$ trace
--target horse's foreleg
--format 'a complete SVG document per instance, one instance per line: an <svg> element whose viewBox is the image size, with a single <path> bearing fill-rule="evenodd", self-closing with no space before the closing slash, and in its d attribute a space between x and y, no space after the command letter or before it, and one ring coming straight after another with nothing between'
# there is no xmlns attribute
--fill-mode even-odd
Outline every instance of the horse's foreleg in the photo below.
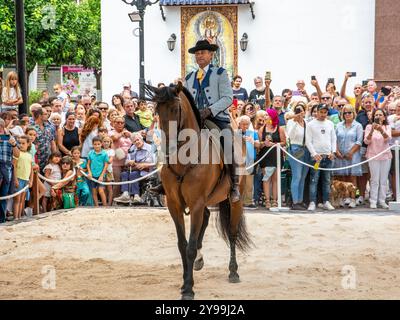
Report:
<svg viewBox="0 0 400 320"><path fill-rule="evenodd" d="M204 212L203 223L200 232L197 244L197 253L196 258L194 264L194 271L198 271L202 269L204 265L204 261L203 256L201 252L203 239L204 237L205 231L207 227L209 222L210 212L208 208L205 208Z"/></svg>
<svg viewBox="0 0 400 320"><path fill-rule="evenodd" d="M182 300L190 300L194 298L194 294L193 287L194 283L193 276L193 269L194 261L196 257L197 253L198 240L201 229L203 222L204 206L200 207L190 208L191 216L191 227L189 241L186 250L187 268L187 272L186 276L184 280L184 284L182 292Z"/></svg>
<svg viewBox="0 0 400 320"><path fill-rule="evenodd" d="M170 212L174 222L176 229L178 241L177 245L181 256L182 261L183 273L183 279L184 281L187 276L187 261L186 256L187 242L185 234L185 223L183 213L178 210L171 210L171 208L170 207ZM182 285L181 290L182 291L184 287L184 285Z"/></svg>

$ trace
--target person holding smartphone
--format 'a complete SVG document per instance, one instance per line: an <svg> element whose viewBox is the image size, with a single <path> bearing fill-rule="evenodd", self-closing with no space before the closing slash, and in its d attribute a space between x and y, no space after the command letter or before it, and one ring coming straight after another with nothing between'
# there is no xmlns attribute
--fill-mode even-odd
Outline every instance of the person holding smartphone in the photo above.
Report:
<svg viewBox="0 0 400 320"><path fill-rule="evenodd" d="M7 196L11 192L13 183L12 178L13 158L18 159L19 155L19 151L16 140L10 134L6 128L4 120L0 118L0 197ZM6 222L6 214L7 200L0 200L0 223Z"/></svg>
<svg viewBox="0 0 400 320"><path fill-rule="evenodd" d="M384 209L388 209L388 205L386 203L387 182L391 163L392 155L390 150L387 150L386 152L368 163L370 171L370 208L375 209L377 208L377 204ZM389 144L391 137L391 127L388 125L386 111L379 109L375 109L372 114L373 123L368 125L365 130L365 134L364 141L367 146L366 158L369 159L389 148Z"/></svg>

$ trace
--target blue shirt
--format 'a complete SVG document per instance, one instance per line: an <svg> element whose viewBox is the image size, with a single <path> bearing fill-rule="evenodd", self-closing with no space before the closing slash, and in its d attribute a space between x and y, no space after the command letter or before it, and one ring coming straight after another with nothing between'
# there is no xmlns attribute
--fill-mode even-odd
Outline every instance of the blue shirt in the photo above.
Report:
<svg viewBox="0 0 400 320"><path fill-rule="evenodd" d="M98 153L97 153L93 150L91 150L88 155L88 160L90 160L90 169L94 178L99 178L104 168L105 164L109 162L109 158L106 152L107 151L102 150Z"/></svg>
<svg viewBox="0 0 400 320"><path fill-rule="evenodd" d="M4 137L8 136L7 139L11 138L10 137L10 135L2 134L4 135L0 135L0 162L11 164L13 159L13 149L10 143L9 144L9 140L2 140L2 137Z"/></svg>
<svg viewBox="0 0 400 320"><path fill-rule="evenodd" d="M251 142L247 141L246 142L246 167L247 167L254 163L254 161L256 157L256 150L254 146ZM258 141L259 139L258 134L256 131L250 130L246 130L246 132L244 132L244 136L248 137L252 137L254 141Z"/></svg>

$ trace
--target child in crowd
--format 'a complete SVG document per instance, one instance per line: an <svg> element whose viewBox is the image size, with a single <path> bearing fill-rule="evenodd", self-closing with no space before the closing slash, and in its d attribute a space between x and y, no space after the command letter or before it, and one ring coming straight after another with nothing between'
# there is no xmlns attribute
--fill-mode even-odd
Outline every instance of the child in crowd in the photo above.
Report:
<svg viewBox="0 0 400 320"><path fill-rule="evenodd" d="M109 159L106 151L102 150L102 142L100 137L94 137L92 140L93 148L88 155L88 162L87 166L89 179L93 178L101 182L103 182L106 171L109 164ZM98 183L91 180L92 194L95 206L98 206L98 195L99 193L103 206L107 205L106 195L104 191L104 185Z"/></svg>
<svg viewBox="0 0 400 320"><path fill-rule="evenodd" d="M28 127L26 131L26 135L29 137L28 148L28 152L31 154L32 158L32 168L34 172L39 170L38 160L37 157L36 152L37 154L36 146L34 143L37 137L37 132L35 128L33 127ZM37 180L38 184L38 188L39 192L38 198L41 199L44 195L46 191L46 187L40 179ZM33 208L33 201L30 201L29 206L32 210Z"/></svg>
<svg viewBox="0 0 400 320"><path fill-rule="evenodd" d="M28 147L29 137L25 136L21 136L19 139L19 146L20 154L16 162L15 169L16 167L15 176L14 174L16 190L19 191L26 187L28 183L31 188L33 180L32 159L32 155L28 151ZM24 208L26 198L29 198L29 189L14 198L13 208L15 220L21 220L22 212Z"/></svg>
<svg viewBox="0 0 400 320"><path fill-rule="evenodd" d="M102 139L107 136L108 136L108 129L104 127L100 128L98 130L98 136Z"/></svg>
<svg viewBox="0 0 400 320"><path fill-rule="evenodd" d="M46 178L53 180L61 180L61 170L60 165L61 157L61 153L57 151L57 152L52 153L49 158L49 162L44 169L44 174ZM48 211L48 204L49 204L48 200L51 196L51 187L53 183L46 182L44 183L46 190L45 195L42 200L42 203L43 211L46 212ZM52 210L52 208L49 209Z"/></svg>
<svg viewBox="0 0 400 320"><path fill-rule="evenodd" d="M106 136L102 138L102 144L103 150L107 153L109 160L109 164L107 168L105 179L106 182L113 182L114 180L112 163L115 156L115 152L112 148L112 139L108 136ZM107 192L107 197L108 201L107 202L108 206L112 206L113 196L113 189L112 185L108 185L106 186Z"/></svg>
<svg viewBox="0 0 400 320"><path fill-rule="evenodd" d="M147 108L147 105L146 101L143 100L139 100L138 103L138 108L139 110L134 113L139 117L140 121L140 123L143 127L148 128L152 125L153 120L153 116L152 111Z"/></svg>
<svg viewBox="0 0 400 320"><path fill-rule="evenodd" d="M79 169L87 171L87 161L81 158L81 154L79 146L74 146L71 150L72 159L76 170L76 177L77 187L76 191L79 201L79 205L84 206L93 206L93 202L90 190L87 181Z"/></svg>
<svg viewBox="0 0 400 320"><path fill-rule="evenodd" d="M3 87L1 99L3 104L0 111L3 112L11 110L18 110L18 106L23 103L23 100L20 86L18 82L18 73L12 71L7 74L6 82L5 80L5 86Z"/></svg>
<svg viewBox="0 0 400 320"><path fill-rule="evenodd" d="M56 209L61 208L68 209L76 207L76 181L73 177L67 181L60 182L52 186L51 191L51 195L54 199L54 203L56 204ZM66 179L74 174L73 171L73 162L71 156L65 156L60 160L61 165L62 179Z"/></svg>

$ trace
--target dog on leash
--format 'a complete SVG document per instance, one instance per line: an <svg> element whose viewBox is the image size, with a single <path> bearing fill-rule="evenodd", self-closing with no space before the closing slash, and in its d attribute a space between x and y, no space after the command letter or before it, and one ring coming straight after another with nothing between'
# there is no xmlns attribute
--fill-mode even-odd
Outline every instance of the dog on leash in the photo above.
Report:
<svg viewBox="0 0 400 320"><path fill-rule="evenodd" d="M333 180L331 184L331 188L330 201L333 206L337 208L341 206L344 207L344 203L347 198L351 199L350 207L355 207L356 188L352 183L335 180Z"/></svg>

